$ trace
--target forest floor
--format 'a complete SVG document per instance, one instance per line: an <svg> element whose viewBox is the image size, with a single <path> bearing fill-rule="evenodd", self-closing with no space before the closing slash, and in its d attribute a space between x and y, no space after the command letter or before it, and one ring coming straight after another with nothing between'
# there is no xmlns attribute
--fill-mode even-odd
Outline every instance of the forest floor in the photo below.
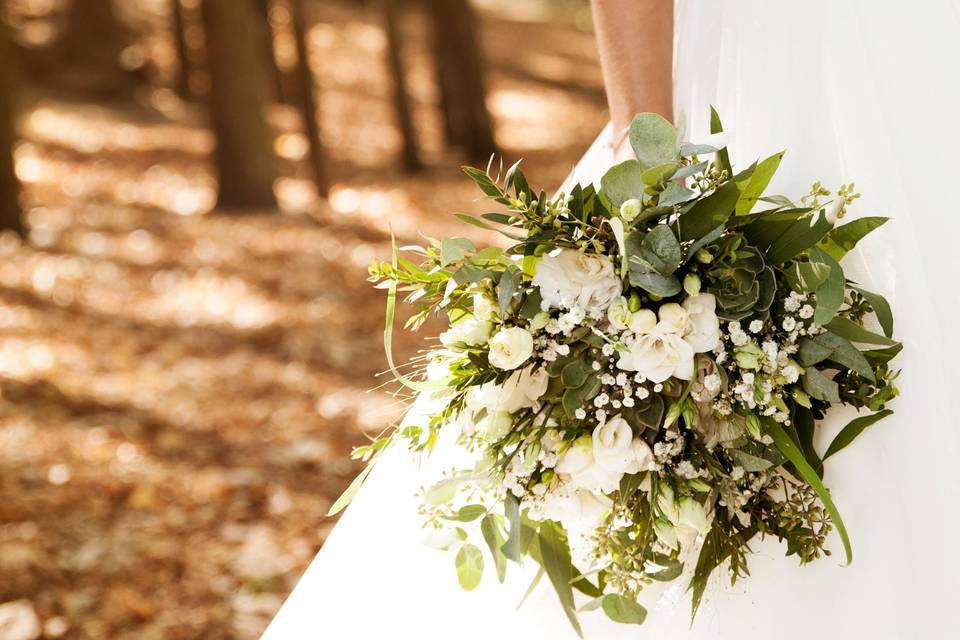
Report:
<svg viewBox="0 0 960 640"><path fill-rule="evenodd" d="M211 214L215 186L207 160L213 141L198 110L161 89L143 95L137 104L98 105L36 89L21 122L17 164L32 229L30 244L0 238L0 604L0 619L38 622L45 637L167 639L257 638L320 546L334 522L324 514L359 469L349 450L399 416L403 406L378 386L385 363L381 346L384 296L366 281L366 267L374 257L388 257L390 226L402 240L416 240L417 233L472 235L448 213L483 210L472 184L457 169L462 159L442 151L424 28L415 15L404 24L417 122L428 169L412 177L397 170L398 135L391 118L383 34L375 16L348 5L319 4L311 38L321 88L323 133L330 150L335 185L328 205L317 204L303 176L304 141L295 114L279 104L270 113L284 170L278 188L284 212L257 215ZM531 183L555 189L607 117L592 36L577 26L583 10L564 6L519 14L488 8L482 30L489 61L489 101L506 163L523 157ZM400 339L395 351L401 360L423 345L423 334Z"/></svg>

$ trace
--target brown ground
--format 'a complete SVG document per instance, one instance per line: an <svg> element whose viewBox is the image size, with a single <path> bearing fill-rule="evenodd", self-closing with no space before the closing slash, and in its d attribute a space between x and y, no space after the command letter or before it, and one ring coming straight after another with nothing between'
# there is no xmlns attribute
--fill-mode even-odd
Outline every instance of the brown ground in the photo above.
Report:
<svg viewBox="0 0 960 640"><path fill-rule="evenodd" d="M197 112L161 90L145 97L143 106L102 107L38 91L20 126L24 141L16 153L33 231L30 246L0 238L0 603L23 600L14 610L27 617L31 606L49 638L257 638L333 525L323 514L359 468L349 458L349 449L396 418L402 408L384 391L370 392L384 363L381 341L383 296L364 280L370 258L388 256L390 224L405 241L418 233L470 233L446 213L483 210L471 185L456 168L460 159L442 153L422 27L414 17L405 26L410 39L411 80L428 170L412 178L393 168L399 140L391 121L383 56L384 38L374 15L324 1L311 34L322 88L324 136L330 146L336 182L329 206L315 205L298 165L303 143L295 116L280 106L271 114L286 177L278 184L286 215L205 215L214 197L206 157L213 143ZM484 41L490 60L490 104L507 161L524 157L532 183L556 187L606 118L591 35L575 27L576 8L567 5L539 14L535 2L523 2L524 14L485 10ZM423 337L400 339L397 356L413 354Z"/></svg>

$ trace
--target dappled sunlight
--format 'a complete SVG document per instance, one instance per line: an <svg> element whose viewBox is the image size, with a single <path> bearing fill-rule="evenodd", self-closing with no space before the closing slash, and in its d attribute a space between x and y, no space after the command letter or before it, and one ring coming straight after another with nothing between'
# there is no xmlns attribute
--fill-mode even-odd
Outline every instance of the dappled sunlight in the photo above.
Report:
<svg viewBox="0 0 960 640"><path fill-rule="evenodd" d="M332 185L327 202L319 199L309 171L309 147L297 108L275 103L266 112L278 161L277 211L216 211L216 177L210 158L214 145L202 101L185 101L165 86L140 93L126 103L92 101L38 90L23 99L15 161L29 237L0 236L0 571L8 597L29 597L41 617L55 620L49 637L106 638L256 638L321 544L333 523L324 514L360 467L348 453L395 422L410 401L383 372L384 295L366 280L370 260L389 258L392 232L400 244L424 243L422 236L460 235L501 244L507 239L460 223L452 212L482 213L490 206L459 168L466 160L444 144L428 26L417 11L404 16L407 81L425 170L409 175L398 166L402 140L394 119L380 13L341 2L309 3L311 64L317 79L321 136L327 149ZM574 6L483 0L483 39L489 53L488 100L505 164L526 158L531 184L554 189L606 119L603 98L586 78L596 78L595 53ZM123 55L152 62L157 79L173 78L168 2L144 0L144 40ZM55 36L66 5L58 0L15 0L15 21L35 43ZM278 64L289 71L296 64L288 12L276 3L270 13ZM416 353L439 328L429 321L419 334L397 332L393 353L399 363ZM528 57L509 54L524 32Z"/></svg>

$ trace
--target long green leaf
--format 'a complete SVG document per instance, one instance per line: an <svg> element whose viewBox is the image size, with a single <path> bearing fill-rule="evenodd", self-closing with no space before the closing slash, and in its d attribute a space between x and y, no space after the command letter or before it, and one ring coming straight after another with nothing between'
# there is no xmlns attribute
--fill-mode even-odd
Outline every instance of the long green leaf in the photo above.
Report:
<svg viewBox="0 0 960 640"><path fill-rule="evenodd" d="M797 446L784 431L780 425L771 420L765 420L765 428L783 455L792 463L803 480L809 484L817 494L831 518L833 524L843 543L847 564L852 563L853 557L852 546L845 526L841 516L828 491L815 471L808 463L803 454Z"/></svg>
<svg viewBox="0 0 960 640"><path fill-rule="evenodd" d="M739 216L749 214L752 209L768 185L779 166L784 153L782 151L767 158L759 163L751 176L749 181L744 188L736 205L735 213Z"/></svg>
<svg viewBox="0 0 960 640"><path fill-rule="evenodd" d="M532 593L542 578L545 572L544 568L540 566L537 572L517 606L518 610L524 603Z"/></svg>
<svg viewBox="0 0 960 640"><path fill-rule="evenodd" d="M505 579L507 559L502 550L504 540L501 534L494 515L487 513L481 522L481 532L494 560L497 575L499 582L503 583Z"/></svg>
<svg viewBox="0 0 960 640"><path fill-rule="evenodd" d="M843 317L836 317L824 326L834 334L853 342L871 344L885 346L893 346L899 343L887 337L870 331L853 321Z"/></svg>
<svg viewBox="0 0 960 640"><path fill-rule="evenodd" d="M728 152L726 148L722 148L716 153L716 158L720 165L721 169L725 170L729 176L733 175ZM710 126L711 134L721 133L723 130L722 123L719 115L715 108L711 105L710 112Z"/></svg>
<svg viewBox="0 0 960 640"><path fill-rule="evenodd" d="M571 583L573 568L569 550L561 526L554 521L546 520L541 523L539 540L543 566L557 593L565 613L578 636L583 637L582 631L576 615L576 610Z"/></svg>
<svg viewBox="0 0 960 640"><path fill-rule="evenodd" d="M838 260L842 259L864 237L887 222L890 218L884 217L862 217L846 224L835 228L828 233L819 243L822 249Z"/></svg>
<svg viewBox="0 0 960 640"><path fill-rule="evenodd" d="M366 477L372 469L373 465L373 461L371 461L354 479L347 488L329 509L326 515L331 516L339 512L349 505L359 490Z"/></svg>
<svg viewBox="0 0 960 640"><path fill-rule="evenodd" d="M696 202L690 209L679 217L676 226L680 240L685 242L699 239L725 223L730 217L733 212L739 195L739 191L734 183L728 182L722 185L710 195Z"/></svg>
<svg viewBox="0 0 960 640"><path fill-rule="evenodd" d="M857 287L850 287L861 294L864 298L873 308L878 321L885 335L889 338L893 335L894 320L891 308L885 297L877 293Z"/></svg>
<svg viewBox="0 0 960 640"><path fill-rule="evenodd" d="M403 375L397 368L393 359L392 348L393 325L396 310L397 292L397 281L392 278L389 282L386 307L384 337L384 348L389 369L397 381L409 388L419 391L433 391L445 388L447 384L445 380L422 382L410 379ZM398 263L398 255L395 237L391 229L392 259L392 266L395 273Z"/></svg>
<svg viewBox="0 0 960 640"><path fill-rule="evenodd" d="M864 430L880 420L892 414L893 410L885 409L867 416L859 417L850 421L832 441L823 457L823 461L838 452L853 442Z"/></svg>
<svg viewBox="0 0 960 640"><path fill-rule="evenodd" d="M816 218L801 218L789 226L772 244L766 256L767 264L778 264L786 262L800 253L816 245L833 227L824 214L816 215Z"/></svg>
<svg viewBox="0 0 960 640"><path fill-rule="evenodd" d="M826 325L836 314L844 300L845 278L843 270L840 264L825 252L816 246L810 253L810 260L825 264L831 269L827 278L816 290L816 306L814 320L819 325Z"/></svg>

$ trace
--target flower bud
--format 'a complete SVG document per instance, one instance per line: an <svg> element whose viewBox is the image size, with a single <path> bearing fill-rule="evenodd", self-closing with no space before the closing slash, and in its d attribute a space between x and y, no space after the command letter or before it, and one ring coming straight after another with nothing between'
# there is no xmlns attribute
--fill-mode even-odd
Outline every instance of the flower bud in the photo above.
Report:
<svg viewBox="0 0 960 640"><path fill-rule="evenodd" d="M628 310L633 313L637 312L640 308L641 304L641 300L638 294L634 292L630 296L628 300Z"/></svg>
<svg viewBox="0 0 960 640"><path fill-rule="evenodd" d="M629 199L623 203L620 208L620 217L626 221L631 222L638 217L642 210L642 204L640 200L636 199Z"/></svg>
<svg viewBox="0 0 960 640"><path fill-rule="evenodd" d="M691 273L685 276L683 283L683 287L687 294L691 296L699 295L701 287L701 279L697 274Z"/></svg>
<svg viewBox="0 0 960 640"><path fill-rule="evenodd" d="M702 505L694 499L690 497L685 497L680 500L680 522L685 525L694 528L702 534L708 533L711 527L707 519L705 511Z"/></svg>
<svg viewBox="0 0 960 640"><path fill-rule="evenodd" d="M695 258L699 263L707 264L713 261L714 257L710 252L705 249L701 248L695 254Z"/></svg>
<svg viewBox="0 0 960 640"><path fill-rule="evenodd" d="M756 344L752 342L744 346L737 348L734 352L734 357L739 369L756 370L760 368L763 355L762 351Z"/></svg>
<svg viewBox="0 0 960 640"><path fill-rule="evenodd" d="M668 521L661 519L654 520L654 527L655 533L660 542L672 549L678 549L678 544L677 535L675 529Z"/></svg>

